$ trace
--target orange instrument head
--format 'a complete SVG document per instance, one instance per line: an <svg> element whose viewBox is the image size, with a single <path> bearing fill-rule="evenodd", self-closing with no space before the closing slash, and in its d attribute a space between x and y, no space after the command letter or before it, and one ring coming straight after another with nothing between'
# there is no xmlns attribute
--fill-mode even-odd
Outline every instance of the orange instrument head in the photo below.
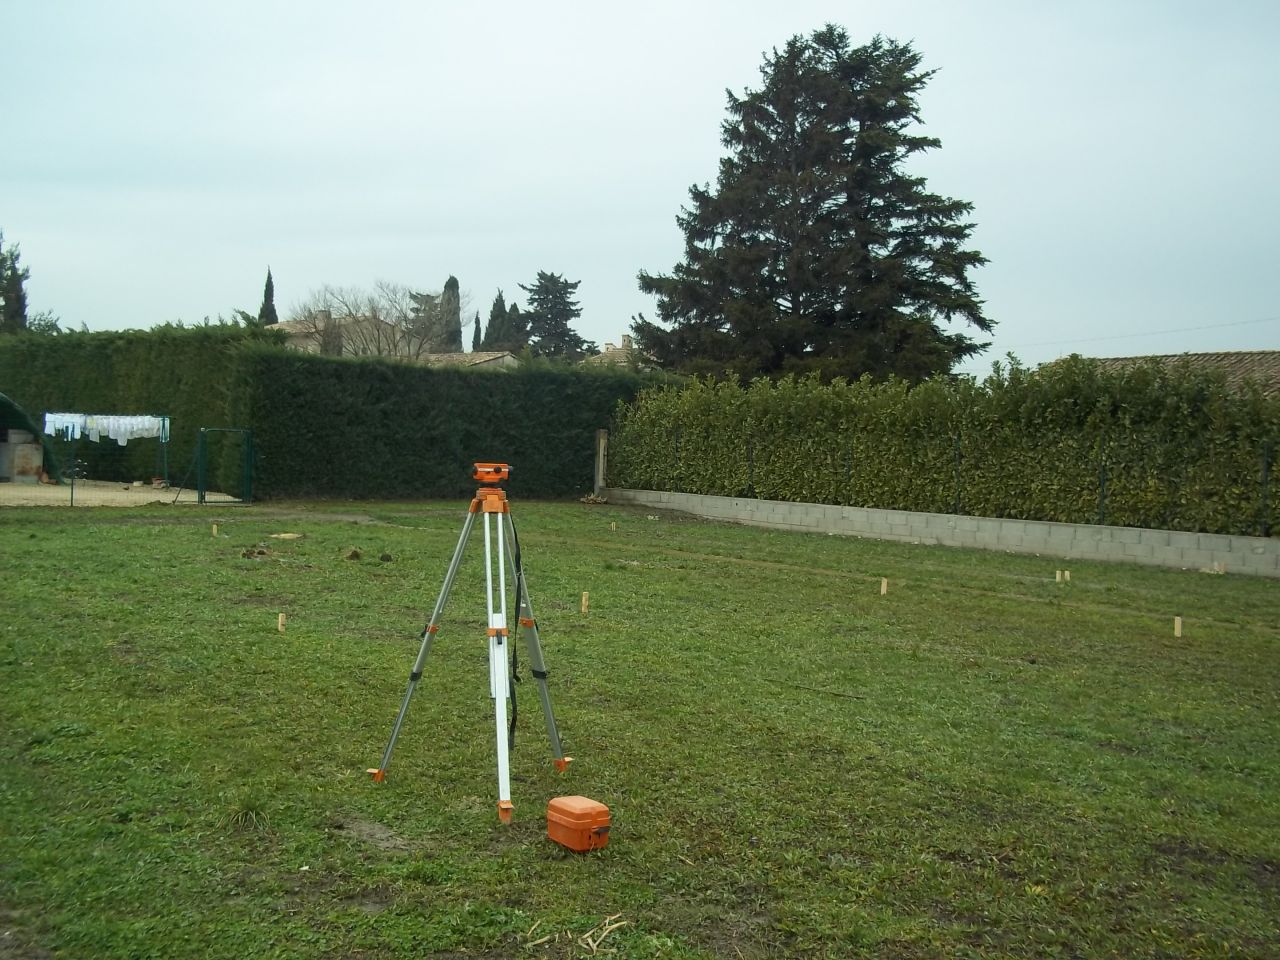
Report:
<svg viewBox="0 0 1280 960"><path fill-rule="evenodd" d="M476 462L474 466L474 478L478 481L485 484L496 484L508 480L511 468L508 464Z"/></svg>

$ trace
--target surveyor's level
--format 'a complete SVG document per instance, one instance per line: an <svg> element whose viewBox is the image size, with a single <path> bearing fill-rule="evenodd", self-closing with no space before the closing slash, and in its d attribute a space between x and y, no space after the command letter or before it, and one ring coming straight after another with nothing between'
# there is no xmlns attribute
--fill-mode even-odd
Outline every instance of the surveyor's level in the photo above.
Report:
<svg viewBox="0 0 1280 960"><path fill-rule="evenodd" d="M514 741L516 709L515 685L518 681L518 654L510 649L507 610L508 574L515 597L518 627L524 638L531 672L536 682L557 771L565 771L571 759L564 756L547 685L548 678L535 619L525 580L519 542L506 493L499 485L509 478L511 468L508 464L477 462L472 476L481 484L471 502L431 618L422 631L420 648L380 766L367 771L375 782L383 782L411 700L426 663L477 516L483 516L490 693L495 705L499 818L503 823L511 821L513 807L510 795L509 753Z"/></svg>

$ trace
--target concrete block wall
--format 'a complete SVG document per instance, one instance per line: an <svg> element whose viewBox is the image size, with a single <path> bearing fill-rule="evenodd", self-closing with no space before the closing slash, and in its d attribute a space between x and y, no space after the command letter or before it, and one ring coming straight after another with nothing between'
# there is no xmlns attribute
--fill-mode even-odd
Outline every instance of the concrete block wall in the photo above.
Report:
<svg viewBox="0 0 1280 960"><path fill-rule="evenodd" d="M779 529L840 534L895 541L1030 553L1073 559L1117 561L1195 570L1219 568L1233 574L1247 574L1280 578L1280 538L1229 536L1162 530L960 516L831 505L796 503L605 487L601 492L610 502L681 511L708 518Z"/></svg>

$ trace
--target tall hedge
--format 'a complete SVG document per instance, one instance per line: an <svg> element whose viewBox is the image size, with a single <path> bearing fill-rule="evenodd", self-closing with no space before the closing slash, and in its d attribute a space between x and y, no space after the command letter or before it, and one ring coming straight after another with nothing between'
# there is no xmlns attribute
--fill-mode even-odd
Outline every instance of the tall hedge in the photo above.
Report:
<svg viewBox="0 0 1280 960"><path fill-rule="evenodd" d="M509 490L516 497L561 497L591 490L594 466L594 431L607 425L618 402L631 400L648 381L629 371L594 372L569 368L536 367L504 371L428 368L372 358L333 359L271 348L248 346L239 352L231 392L230 417L253 427L258 450L257 485L266 495L413 498L463 496L475 490L469 465L476 460L506 461L514 465Z"/></svg>
<svg viewBox="0 0 1280 960"><path fill-rule="evenodd" d="M375 358L343 359L301 354L278 345L275 335L226 325L120 333L0 337L0 388L37 420L50 410L123 414L163 414L171 416L170 474L180 481L192 461L199 427L236 427L253 429L256 453L254 487L256 497L428 498L464 496L475 489L469 466L474 460L504 460L513 464L511 494L527 498L578 495L592 487L594 431L607 425L617 404L630 400L653 379L625 370L590 370L536 365L509 371L428 368ZM127 480L149 477L154 466L155 444L144 442L121 447L81 442L77 449L94 478ZM211 434L211 475L229 488L238 480L238 438Z"/></svg>
<svg viewBox="0 0 1280 960"><path fill-rule="evenodd" d="M1075 356L1031 371L1018 366L999 367L985 380L938 380L911 387L901 381L820 383L815 379L759 380L746 387L708 381L647 391L618 411L610 446L610 483L617 486L933 512L1246 534L1280 531L1280 482L1274 477L1280 437L1280 400L1264 398L1257 389L1229 390L1220 375L1188 366L1148 364L1117 372Z"/></svg>

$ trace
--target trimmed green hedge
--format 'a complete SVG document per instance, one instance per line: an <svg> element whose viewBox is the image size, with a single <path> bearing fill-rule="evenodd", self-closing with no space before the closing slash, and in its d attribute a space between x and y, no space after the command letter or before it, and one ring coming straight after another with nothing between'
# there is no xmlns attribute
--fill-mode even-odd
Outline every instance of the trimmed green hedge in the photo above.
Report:
<svg viewBox="0 0 1280 960"><path fill-rule="evenodd" d="M469 464L478 460L509 462L514 466L508 487L513 497L561 497L590 491L594 472L594 431L607 425L617 404L631 400L649 380L635 373L535 367L504 371L427 368L378 359L335 359L250 345L239 352L230 410L235 421L253 426L258 451L257 484L269 496L391 497L396 498L461 497L475 491Z"/></svg>
<svg viewBox="0 0 1280 960"><path fill-rule="evenodd" d="M469 467L474 460L501 460L514 464L509 489L516 498L577 496L593 487L595 430L607 425L618 403L630 400L655 378L620 369L596 370L533 365L510 371L436 369L376 358L338 359L304 354L282 348L273 334L223 325L116 333L72 333L55 337L26 335L0 338L0 388L38 421L50 410L121 414L166 414L171 417L170 478L180 482L193 459L199 427L242 427L254 430L256 497L429 498L465 496L475 490ZM93 478L131 480L153 476L156 444L140 442L127 445L80 443L76 450ZM211 435L211 475L227 490L237 485L239 437Z"/></svg>
<svg viewBox="0 0 1280 960"><path fill-rule="evenodd" d="M999 367L985 380L931 381L912 387L900 381L820 384L816 379L758 380L746 387L709 381L645 391L633 404L619 408L610 442L609 484L624 487L930 512L1246 534L1280 530L1280 484L1273 477L1280 437L1280 401L1266 399L1256 390L1230 391L1219 375L1183 366L1144 365L1112 372L1089 360L1074 357L1033 370Z"/></svg>

